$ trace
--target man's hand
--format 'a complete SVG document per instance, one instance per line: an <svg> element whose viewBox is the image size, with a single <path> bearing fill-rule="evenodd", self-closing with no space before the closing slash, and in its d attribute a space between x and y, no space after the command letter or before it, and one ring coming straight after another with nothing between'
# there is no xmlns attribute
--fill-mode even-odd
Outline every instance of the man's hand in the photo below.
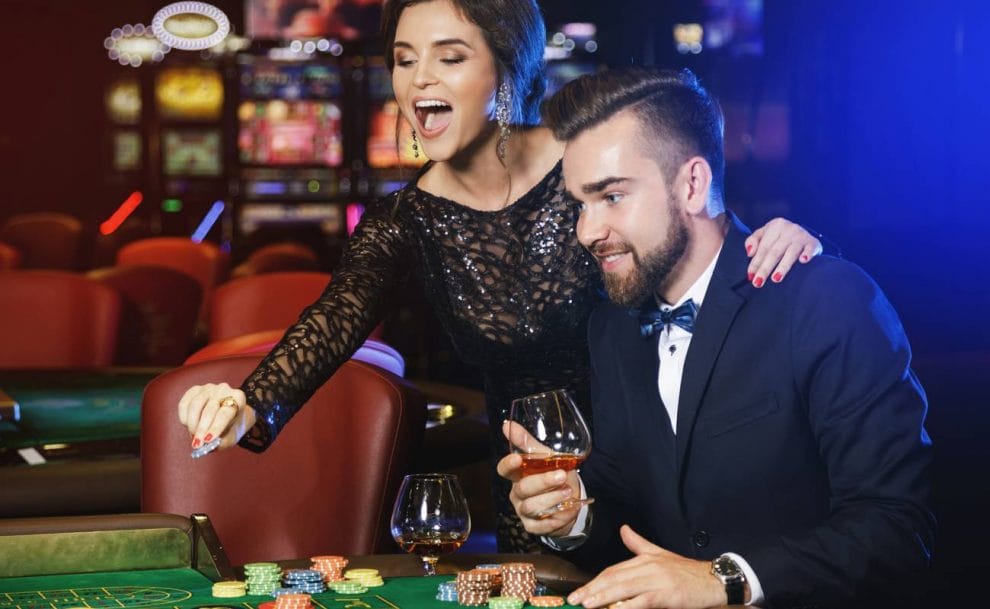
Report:
<svg viewBox="0 0 990 609"><path fill-rule="evenodd" d="M522 477L522 458L521 454L511 453L497 463L497 470L500 476L512 482L509 498L525 529L531 534L551 536L566 536L575 523L580 504L576 504L574 508L557 511L542 517L538 514L568 499L578 498L580 491L580 486L576 472L566 472L559 470ZM503 432L511 444L519 445L521 434L527 433L516 423L506 421L503 425Z"/></svg>
<svg viewBox="0 0 990 609"><path fill-rule="evenodd" d="M620 531L623 542L636 557L607 568L591 581L569 595L568 604L581 605L590 609L622 601L622 609L640 609L655 608L676 609L698 609L726 605L727 598L723 584L710 573L711 562L690 559L670 552L651 543L631 529L627 524Z"/></svg>

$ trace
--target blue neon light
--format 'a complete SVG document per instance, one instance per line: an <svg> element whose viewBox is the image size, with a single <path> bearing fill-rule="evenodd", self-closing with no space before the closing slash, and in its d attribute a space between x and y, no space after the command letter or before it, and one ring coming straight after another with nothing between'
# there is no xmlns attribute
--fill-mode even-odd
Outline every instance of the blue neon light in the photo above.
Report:
<svg viewBox="0 0 990 609"><path fill-rule="evenodd" d="M191 237L192 242L201 243L219 218L225 207L225 203L221 200L217 200L213 204L193 233Z"/></svg>

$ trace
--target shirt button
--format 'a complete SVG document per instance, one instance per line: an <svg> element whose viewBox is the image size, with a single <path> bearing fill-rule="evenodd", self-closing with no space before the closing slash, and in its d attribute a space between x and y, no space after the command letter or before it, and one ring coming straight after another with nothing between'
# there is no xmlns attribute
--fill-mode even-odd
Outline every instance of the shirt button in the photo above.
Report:
<svg viewBox="0 0 990 609"><path fill-rule="evenodd" d="M695 532L692 536L692 542L697 548L702 549L708 546L710 542L710 536L708 532L704 530L700 530Z"/></svg>

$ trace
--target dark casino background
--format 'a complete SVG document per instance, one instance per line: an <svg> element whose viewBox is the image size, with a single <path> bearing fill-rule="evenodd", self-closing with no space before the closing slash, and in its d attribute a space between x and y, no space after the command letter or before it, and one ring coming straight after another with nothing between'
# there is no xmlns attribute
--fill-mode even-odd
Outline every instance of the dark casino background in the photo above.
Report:
<svg viewBox="0 0 990 609"><path fill-rule="evenodd" d="M727 190L729 203L751 227L782 215L824 234L828 250L856 262L878 280L900 314L914 349L915 368L930 397L928 429L936 446L936 500L940 524L934 589L960 596L983 576L988 548L990 395L990 244L990 153L990 4L982 0L807 0L617 0L542 0L548 29L548 73L556 86L575 75L609 66L648 65L691 68L720 100L726 115ZM32 212L57 212L77 218L84 229L67 269L80 274L113 265L118 248L139 238L184 236L214 243L229 256L229 270L243 269L251 251L289 239L316 252L306 269L331 272L363 203L402 184L415 169L396 160L393 105L368 2L351 14L350 30L307 38L254 15L262 1L214 0L233 25L224 51L172 51L134 66L109 57L121 39L137 37L133 24L147 24L165 2L148 0L0 0L0 224ZM377 336L403 354L407 378L476 388L477 377L457 362L418 295L410 291ZM7 439L1 469L25 468ZM0 517L57 512L40 505ZM23 381L0 369L0 389ZM22 267L42 266L23 251ZM201 335L186 354L208 342ZM313 147L298 143L315 136Z"/></svg>

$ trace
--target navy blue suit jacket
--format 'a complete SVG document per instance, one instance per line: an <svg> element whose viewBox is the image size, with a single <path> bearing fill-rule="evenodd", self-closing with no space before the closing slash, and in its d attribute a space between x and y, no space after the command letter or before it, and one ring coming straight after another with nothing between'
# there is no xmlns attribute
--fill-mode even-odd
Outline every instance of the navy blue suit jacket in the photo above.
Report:
<svg viewBox="0 0 990 609"><path fill-rule="evenodd" d="M930 499L931 444L923 426L927 405L923 391L909 366L911 352L899 319L875 282L851 262L823 256L794 268L784 282L755 289L748 282L744 243L748 230L730 215L730 227L697 319L682 378L676 437L658 392L658 337L642 338L635 315L606 301L593 314L589 325L594 423L593 451L581 472L590 496L596 497L589 540L576 552L576 561L595 569L630 557L618 536L618 525L626 523L659 546L689 557L707 560L729 550L744 556L758 575L770 606L828 605L861 599L927 567L935 532Z"/></svg>

